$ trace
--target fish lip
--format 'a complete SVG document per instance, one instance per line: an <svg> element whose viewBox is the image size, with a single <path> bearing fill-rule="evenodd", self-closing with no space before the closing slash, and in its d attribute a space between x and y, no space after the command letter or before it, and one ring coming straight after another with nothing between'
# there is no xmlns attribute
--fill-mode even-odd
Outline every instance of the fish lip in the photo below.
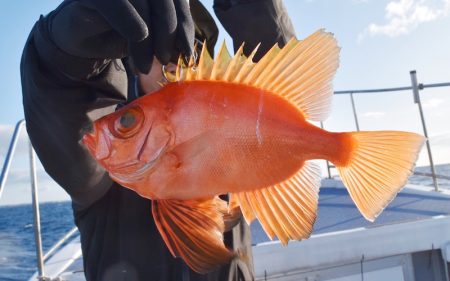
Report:
<svg viewBox="0 0 450 281"><path fill-rule="evenodd" d="M123 182L131 183L138 180L141 180L146 173L153 168L153 167L155 163L159 158L158 158L154 160L143 164L139 162L120 166L121 167L115 167L114 169L115 171L110 173L112 177L117 179ZM131 168L136 168L134 172L130 172L122 171L120 170L128 169L127 170Z"/></svg>
<svg viewBox="0 0 450 281"><path fill-rule="evenodd" d="M124 169L139 165L141 163L138 161L132 161L134 162L130 162L123 164L111 165L110 168L112 170L124 170Z"/></svg>
<svg viewBox="0 0 450 281"><path fill-rule="evenodd" d="M87 149L93 158L100 162L102 160L108 158L111 153L110 142L106 135L99 129L97 129L97 123L93 123L91 131L84 134L81 139L81 143L84 144Z"/></svg>
<svg viewBox="0 0 450 281"><path fill-rule="evenodd" d="M82 142L88 149L91 153L92 154L94 154L95 148L96 147L94 135L91 133L85 133L82 138Z"/></svg>

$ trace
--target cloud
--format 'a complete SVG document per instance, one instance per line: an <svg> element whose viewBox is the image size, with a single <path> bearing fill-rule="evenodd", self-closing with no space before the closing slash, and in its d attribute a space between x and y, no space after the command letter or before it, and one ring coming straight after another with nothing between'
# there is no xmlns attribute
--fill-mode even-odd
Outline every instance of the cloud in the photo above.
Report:
<svg viewBox="0 0 450 281"><path fill-rule="evenodd" d="M31 190L30 171L26 168L22 168L20 169L10 170L3 195L0 201L0 206L6 205L25 204L29 204L31 201ZM37 179L37 184L39 196L39 202L59 201L68 200L70 199L66 192L52 179L51 179L42 168L38 168L37 173L38 181Z"/></svg>
<svg viewBox="0 0 450 281"><path fill-rule="evenodd" d="M30 184L31 180L31 174L30 170L28 166L25 167L20 169L18 169L10 170L10 171L7 178L8 184L14 185L15 184ZM38 182L51 179L45 171L45 170L39 167L36 169L36 173L38 181Z"/></svg>
<svg viewBox="0 0 450 281"><path fill-rule="evenodd" d="M368 118L379 119L386 115L386 113L384 112L365 112L363 115L363 116Z"/></svg>
<svg viewBox="0 0 450 281"><path fill-rule="evenodd" d="M367 35L375 36L376 35L385 35L391 37L395 37L401 35L408 34L423 23L434 21L447 16L450 10L450 0L398 0L394 1L390 1L385 8L385 12L386 24L381 24L371 23L359 37L359 42Z"/></svg>
<svg viewBox="0 0 450 281"><path fill-rule="evenodd" d="M423 106L427 108L435 108L437 107L445 101L443 99L433 98L428 100L427 99L424 103L423 101Z"/></svg>
<svg viewBox="0 0 450 281"><path fill-rule="evenodd" d="M26 169L22 169L18 170L17 169L15 170L10 170L7 180L7 184L13 185L16 184L29 184L30 182L30 171Z"/></svg>
<svg viewBox="0 0 450 281"><path fill-rule="evenodd" d="M448 132L443 132L430 136L430 142L432 145L433 146L438 146L447 148L450 147L450 131L446 131Z"/></svg>

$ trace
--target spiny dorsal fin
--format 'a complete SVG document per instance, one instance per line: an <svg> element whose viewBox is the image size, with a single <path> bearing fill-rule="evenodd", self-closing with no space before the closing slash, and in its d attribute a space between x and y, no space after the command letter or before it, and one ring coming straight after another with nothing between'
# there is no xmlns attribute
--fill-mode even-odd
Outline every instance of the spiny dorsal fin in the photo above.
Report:
<svg viewBox="0 0 450 281"><path fill-rule="evenodd" d="M219 51L217 58L214 61L208 53L204 43L198 64L193 66L193 59L189 62L189 66L185 65L180 58L175 75L166 74L169 82L192 81L220 81L241 84L256 87L283 97L296 106L302 112L306 119L317 121L324 121L330 112L332 93L333 95L332 80L339 63L339 48L333 34L320 30L300 41L293 38L281 49L275 44L257 64L251 60L256 52L256 48L247 59L242 53L242 46L232 59L224 43Z"/></svg>
<svg viewBox="0 0 450 281"><path fill-rule="evenodd" d="M305 162L304 166L293 177L279 184L263 189L245 192L242 192L232 195L237 197L245 220L250 224L256 216L268 236L273 239L276 235L283 245L287 244L289 240L298 240L308 238L311 234L316 217L318 202L318 195L320 184L320 167L311 162Z"/></svg>

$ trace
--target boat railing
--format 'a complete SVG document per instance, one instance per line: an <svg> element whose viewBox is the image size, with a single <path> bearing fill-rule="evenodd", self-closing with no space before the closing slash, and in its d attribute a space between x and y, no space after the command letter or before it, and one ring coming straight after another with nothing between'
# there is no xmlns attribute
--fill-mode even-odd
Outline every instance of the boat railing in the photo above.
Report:
<svg viewBox="0 0 450 281"><path fill-rule="evenodd" d="M39 205L38 193L35 153L30 141L28 138L29 152L30 172L33 214L36 258L37 258L38 280L47 281L51 280L45 274L44 264L47 259L73 236L77 231L76 226L60 239L52 248L48 250L46 254L43 254L42 244L42 240ZM25 120L21 120L16 124L7 154L5 159L0 178L0 201L2 196L10 169L13 158L19 138L20 134L23 129L25 124Z"/></svg>
<svg viewBox="0 0 450 281"><path fill-rule="evenodd" d="M416 175L431 177L436 191L439 191L437 178L450 180L449 176L435 174L436 172L432 156L431 146L428 139L428 134L421 101L420 98L420 90L428 88L445 87L449 87L450 83L422 84L417 83L416 71L411 71L411 86L404 87L361 90L334 91L335 94L349 94L351 102L354 122L357 130L360 130L358 119L357 108L353 96L355 94L387 92L412 91L415 102L418 106L422 124L423 132L427 140L427 151L431 169L431 173L415 172ZM43 255L38 194L36 166L35 163L35 152L28 138L29 151L30 171L34 224L34 230L37 262L38 274L38 279L48 281L51 279L45 276L44 262L73 236L78 232L76 226L71 230L46 253ZM11 164L19 138L20 134L24 127L26 121L22 120L16 124L3 166L0 179L0 201L2 196L10 169ZM331 177L330 169L335 168L328 162L327 163L328 177ZM323 123L320 124L323 128Z"/></svg>
<svg viewBox="0 0 450 281"><path fill-rule="evenodd" d="M352 107L353 119L355 123L356 130L359 131L360 129L356 105L354 98L354 94L389 92L412 91L414 101L418 106L423 132L423 133L426 138L426 145L430 169L431 169L431 173L427 173L415 171L414 175L430 177L432 178L435 191L439 191L438 179L443 179L450 180L450 177L445 175L437 175L433 159L431 145L429 139L427 127L420 95L420 91L429 88L450 87L450 82L429 84L418 83L417 74L415 70L410 71L411 86L388 88L357 90L347 90L335 91L334 94L348 94L349 96ZM336 168L327 161L326 163L328 176L331 179L331 168ZM323 122L320 127L324 127Z"/></svg>

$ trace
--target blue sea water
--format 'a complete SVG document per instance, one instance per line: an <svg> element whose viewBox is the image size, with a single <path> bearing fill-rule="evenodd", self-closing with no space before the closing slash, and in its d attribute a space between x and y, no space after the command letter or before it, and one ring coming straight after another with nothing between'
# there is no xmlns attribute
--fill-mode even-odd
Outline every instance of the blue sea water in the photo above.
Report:
<svg viewBox="0 0 450 281"><path fill-rule="evenodd" d="M19 281L28 280L32 274L36 271L36 260L34 239L33 224L32 206L29 204L25 205L21 205L0 207L0 281ZM65 234L74 227L72 212L70 202L56 202L54 203L44 203L40 205L43 248L45 252ZM414 184L432 186L433 182L430 178L421 176L411 176L410 183ZM436 166L437 173L443 175L450 176L450 164ZM440 187L450 189L450 180L439 180ZM416 171L430 173L430 167L417 167Z"/></svg>
<svg viewBox="0 0 450 281"><path fill-rule="evenodd" d="M0 207L0 281L19 281L28 280L36 270L36 261L34 237L33 226L33 213L31 204ZM40 205L42 238L43 248L45 252L71 229L74 227L72 212L70 202L57 202L53 203L44 203Z"/></svg>

